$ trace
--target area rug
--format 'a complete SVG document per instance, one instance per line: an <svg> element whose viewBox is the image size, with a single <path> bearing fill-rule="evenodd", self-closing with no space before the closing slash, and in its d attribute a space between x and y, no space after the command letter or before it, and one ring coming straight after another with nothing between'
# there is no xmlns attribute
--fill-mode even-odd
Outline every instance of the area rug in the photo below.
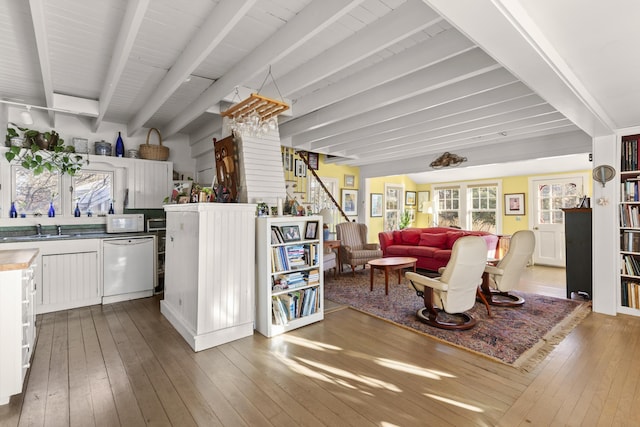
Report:
<svg viewBox="0 0 640 427"><path fill-rule="evenodd" d="M449 331L431 327L416 319L416 311L424 306L423 300L416 295L415 291L409 288L405 278L401 285L397 284L397 274L390 275L389 295L384 295L384 279L382 275L376 274L374 281L374 289L370 292L369 271L356 271L356 278L348 272L336 278L331 277L325 280L325 299L335 303L344 305L458 347L471 351L529 372L583 319L591 312L590 303L519 292L514 292L527 300L523 306L514 308L492 306L492 318L488 317L487 311L484 305L479 302L468 312L479 321L475 327L466 331Z"/></svg>

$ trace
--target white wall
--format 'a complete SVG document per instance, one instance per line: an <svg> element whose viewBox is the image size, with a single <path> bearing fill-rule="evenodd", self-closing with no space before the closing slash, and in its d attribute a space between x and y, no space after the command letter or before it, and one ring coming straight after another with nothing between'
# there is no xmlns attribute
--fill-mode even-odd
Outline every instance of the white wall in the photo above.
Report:
<svg viewBox="0 0 640 427"><path fill-rule="evenodd" d="M103 140L111 143L114 149L118 133L121 132L125 147L125 152L129 149L138 149L140 144L146 143L148 129L144 129L131 137L127 137L127 129L126 124L113 123L103 121L97 133L92 132L90 119L82 117L56 113L55 118L55 123L53 127L49 124L48 112L41 110L30 110L35 123L29 125L23 125L20 121L19 113L24 109L8 106L8 122L12 122L21 127L26 127L44 132L55 129L65 141L65 144L72 144L73 137L86 138L89 142L89 154L94 153L94 142ZM173 162L175 170L188 176L195 176L196 161L191 158L191 151L189 147L189 136L182 134L177 134L163 141L163 145L170 149L169 161ZM157 136L154 131L150 137L149 144L158 144Z"/></svg>

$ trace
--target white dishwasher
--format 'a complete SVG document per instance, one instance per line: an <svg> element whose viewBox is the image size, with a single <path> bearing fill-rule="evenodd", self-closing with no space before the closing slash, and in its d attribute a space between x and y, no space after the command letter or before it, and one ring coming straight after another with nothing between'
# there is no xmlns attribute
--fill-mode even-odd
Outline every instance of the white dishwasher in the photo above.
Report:
<svg viewBox="0 0 640 427"><path fill-rule="evenodd" d="M155 236L140 236L139 237L113 238L103 240L103 304L151 296L155 286Z"/></svg>

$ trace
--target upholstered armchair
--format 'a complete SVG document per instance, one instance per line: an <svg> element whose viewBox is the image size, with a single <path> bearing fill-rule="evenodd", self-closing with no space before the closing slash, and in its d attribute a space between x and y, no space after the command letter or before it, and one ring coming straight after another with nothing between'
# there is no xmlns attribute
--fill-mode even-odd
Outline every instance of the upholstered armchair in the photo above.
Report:
<svg viewBox="0 0 640 427"><path fill-rule="evenodd" d="M339 252L341 256L340 262L351 266L353 275L355 276L355 267L362 264L365 269L368 261L375 259L382 258L382 253L377 243L373 244L367 243L367 225L353 222L346 222L336 225L337 238L341 243L341 249Z"/></svg>
<svg viewBox="0 0 640 427"><path fill-rule="evenodd" d="M323 254L323 271L326 272L331 269L333 269L334 277L337 277L337 272L336 253L332 248L325 247Z"/></svg>
<svg viewBox="0 0 640 427"><path fill-rule="evenodd" d="M508 293L518 285L521 275L532 256L535 246L535 238L534 233L530 230L521 230L513 234L510 240L509 248L505 256L494 266L489 264L485 268L485 274L481 289L489 304L499 306L517 306L524 304L524 298Z"/></svg>
<svg viewBox="0 0 640 427"><path fill-rule="evenodd" d="M479 236L466 236L460 238L454 243L450 259L447 265L440 269L441 277L432 278L413 272L408 272L404 275L410 282L409 287L415 290L418 296L424 299L425 308L419 309L417 313L418 320L435 327L446 329L457 329L464 330L469 329L476 325L477 320L465 312L474 306L478 287L482 281L482 276L487 258L487 249L485 241ZM450 320L445 320L442 315L438 316L440 311L448 312Z"/></svg>

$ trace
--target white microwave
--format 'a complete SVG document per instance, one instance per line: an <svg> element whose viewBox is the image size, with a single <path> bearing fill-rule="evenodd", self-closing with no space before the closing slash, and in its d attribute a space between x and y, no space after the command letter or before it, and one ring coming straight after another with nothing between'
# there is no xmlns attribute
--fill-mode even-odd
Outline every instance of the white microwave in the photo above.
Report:
<svg viewBox="0 0 640 427"><path fill-rule="evenodd" d="M107 215L106 220L106 233L111 233L144 232L144 214L117 214L115 215Z"/></svg>

